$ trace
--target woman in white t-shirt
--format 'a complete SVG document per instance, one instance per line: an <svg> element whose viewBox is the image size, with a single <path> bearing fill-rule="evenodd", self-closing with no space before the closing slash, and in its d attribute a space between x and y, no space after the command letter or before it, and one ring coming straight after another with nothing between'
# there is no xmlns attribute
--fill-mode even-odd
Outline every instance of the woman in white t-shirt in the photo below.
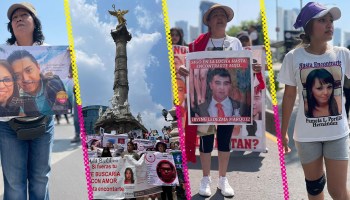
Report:
<svg viewBox="0 0 350 200"><path fill-rule="evenodd" d="M333 46L326 43L332 39L333 33L333 21L339 19L341 15L340 9L336 7L328 8L320 4L313 2L309 2L302 9L296 20L294 27L297 29L303 27L305 33L300 35L302 42L301 47L293 50L286 54L277 80L285 85L285 89L282 106L282 140L285 153L289 153L290 149L288 146L289 139L287 134L287 130L291 114L296 97L297 91L299 92L299 105L293 137L304 172L307 190L309 199L324 199L324 194L323 190L325 185L327 175L327 187L331 197L334 199L350 199L350 196L346 185L347 179L348 157L348 139L349 129L342 99L342 87L344 74L350 77L350 52L345 48ZM326 169L326 173L324 172L323 163L325 163Z"/></svg>

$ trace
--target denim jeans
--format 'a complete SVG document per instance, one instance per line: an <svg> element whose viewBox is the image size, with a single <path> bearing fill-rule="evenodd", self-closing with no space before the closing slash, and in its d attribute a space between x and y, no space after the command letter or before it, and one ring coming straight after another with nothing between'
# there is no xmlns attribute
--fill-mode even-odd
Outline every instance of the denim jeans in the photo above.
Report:
<svg viewBox="0 0 350 200"><path fill-rule="evenodd" d="M54 120L50 115L47 125L45 134L33 140L18 140L16 133L11 128L7 122L0 122L0 147L1 159L4 181L4 200L27 200L27 192L29 195L29 200L49 200L48 183L51 168L50 165L50 157L52 149L54 137Z"/></svg>

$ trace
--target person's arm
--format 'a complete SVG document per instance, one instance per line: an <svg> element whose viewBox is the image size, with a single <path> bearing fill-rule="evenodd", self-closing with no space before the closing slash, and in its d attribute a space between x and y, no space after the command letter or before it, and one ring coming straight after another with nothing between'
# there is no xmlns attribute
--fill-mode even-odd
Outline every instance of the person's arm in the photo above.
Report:
<svg viewBox="0 0 350 200"><path fill-rule="evenodd" d="M285 85L285 91L283 96L282 107L282 123L281 130L282 138L282 142L284 149L284 153L286 154L290 152L291 150L288 145L289 139L287 132L292 111L293 111L294 104L295 102L297 90L296 92L296 86Z"/></svg>

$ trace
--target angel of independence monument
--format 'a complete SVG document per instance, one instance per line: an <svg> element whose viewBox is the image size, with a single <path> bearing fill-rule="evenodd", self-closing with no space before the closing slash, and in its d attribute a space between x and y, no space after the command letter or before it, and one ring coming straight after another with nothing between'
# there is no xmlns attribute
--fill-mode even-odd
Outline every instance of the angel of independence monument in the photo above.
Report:
<svg viewBox="0 0 350 200"><path fill-rule="evenodd" d="M94 128L96 133L100 132L101 128L106 132L116 131L117 134L129 133L130 131L140 129L144 132L149 131L143 126L140 112L137 116L137 119L131 114L130 109L130 105L128 102L128 97L129 87L128 80L127 57L126 45L128 41L132 38L126 27L126 21L124 16L129 10L115 10L115 6L113 4L114 11L109 11L110 15L117 17L119 23L115 30L111 30L111 34L116 46L115 69L114 73L115 77L113 86L114 94L111 100L111 107L108 107L104 113L101 108L99 113L99 117L96 122Z"/></svg>

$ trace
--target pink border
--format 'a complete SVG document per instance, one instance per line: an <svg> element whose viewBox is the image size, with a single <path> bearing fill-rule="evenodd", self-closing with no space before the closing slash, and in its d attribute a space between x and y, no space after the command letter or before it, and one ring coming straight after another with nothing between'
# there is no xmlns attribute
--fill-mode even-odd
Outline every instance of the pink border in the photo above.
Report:
<svg viewBox="0 0 350 200"><path fill-rule="evenodd" d="M288 183L287 179L287 175L285 163L285 157L284 155L282 142L281 138L282 138L280 126L279 114L278 109L278 105L273 105L274 114L275 126L276 133L278 146L279 155L280 161L280 165L282 180L283 188L284 192L284 196L285 200L288 200L289 198Z"/></svg>
<svg viewBox="0 0 350 200"><path fill-rule="evenodd" d="M180 139L180 145L182 153L183 171L185 182L186 192L186 196L188 200L192 199L191 198L191 190L190 186L188 169L187 164L187 157L185 151L185 143L184 132L182 124L181 108L180 106L176 106L176 112L178 120L177 119L179 135Z"/></svg>
<svg viewBox="0 0 350 200"><path fill-rule="evenodd" d="M93 199L93 191L91 182L90 169L89 164L89 160L86 145L86 134L84 126L84 120L82 111L82 107L81 105L77 105L78 115L79 115L80 133L81 141L83 152L84 159L85 173L86 178L87 182L88 194L88 199L91 200Z"/></svg>

